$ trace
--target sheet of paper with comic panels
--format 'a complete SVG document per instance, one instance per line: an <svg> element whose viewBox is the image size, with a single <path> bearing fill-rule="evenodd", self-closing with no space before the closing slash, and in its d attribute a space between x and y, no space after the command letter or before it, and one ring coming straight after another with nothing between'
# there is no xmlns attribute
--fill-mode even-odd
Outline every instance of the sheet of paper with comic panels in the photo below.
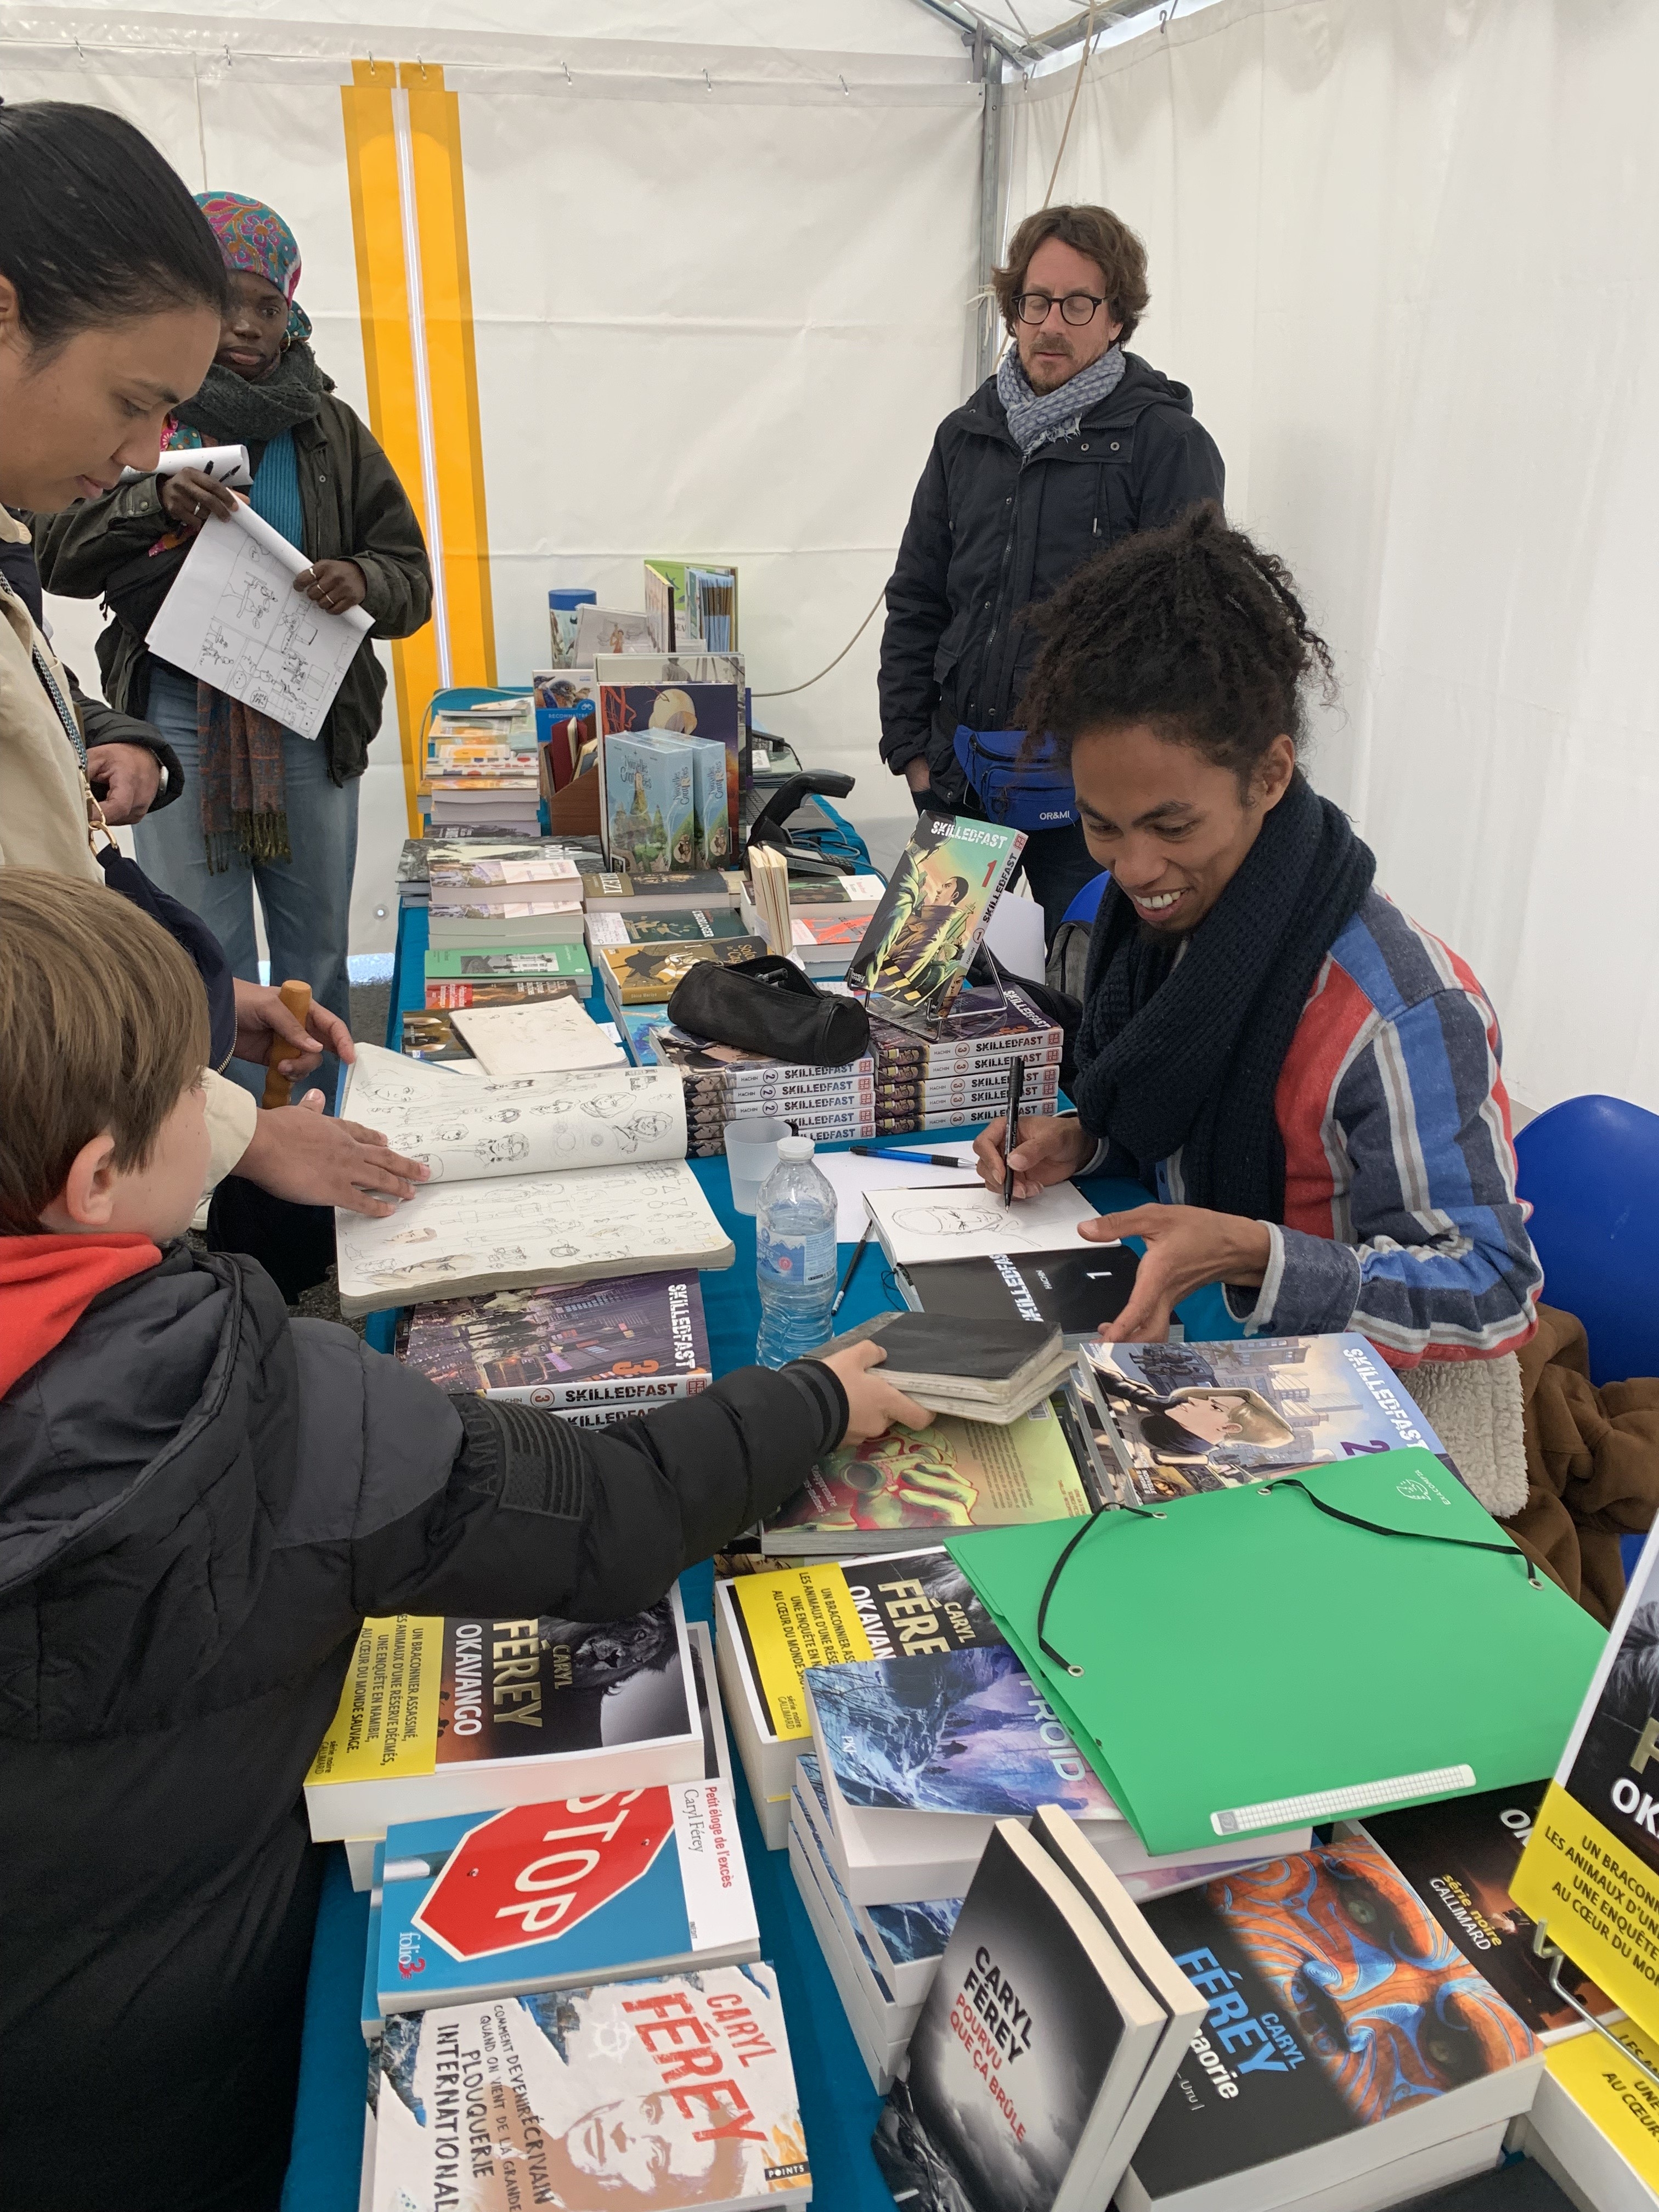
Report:
<svg viewBox="0 0 1659 2212"><path fill-rule="evenodd" d="M487 1288L598 1278L644 1267L726 1267L734 1253L686 1163L684 1089L675 1071L628 1069L492 1082L361 1044L344 1098L344 1115L383 1133L393 1149L427 1165L432 1181L388 1218L336 1214L342 1311L350 1314Z"/></svg>

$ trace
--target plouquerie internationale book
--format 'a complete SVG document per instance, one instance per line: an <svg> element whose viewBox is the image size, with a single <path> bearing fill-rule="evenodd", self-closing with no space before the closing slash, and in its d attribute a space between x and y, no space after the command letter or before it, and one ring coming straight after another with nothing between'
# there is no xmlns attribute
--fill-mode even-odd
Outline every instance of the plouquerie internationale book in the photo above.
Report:
<svg viewBox="0 0 1659 2212"><path fill-rule="evenodd" d="M1083 1372L1092 1389L1104 1436L1119 1463L1129 1502L1146 1504L1255 1480L1273 1474L1418 1444L1440 1455L1455 1473L1438 1439L1401 1382L1362 1335L1352 1334L1186 1344L1085 1343Z"/></svg>
<svg viewBox="0 0 1659 2212"><path fill-rule="evenodd" d="M375 2212L514 2212L529 2204L592 2209L648 2204L659 2212L804 2203L811 2197L811 2173L776 1976L767 1963L636 1980L392 2016L383 2033L374 2183Z"/></svg>

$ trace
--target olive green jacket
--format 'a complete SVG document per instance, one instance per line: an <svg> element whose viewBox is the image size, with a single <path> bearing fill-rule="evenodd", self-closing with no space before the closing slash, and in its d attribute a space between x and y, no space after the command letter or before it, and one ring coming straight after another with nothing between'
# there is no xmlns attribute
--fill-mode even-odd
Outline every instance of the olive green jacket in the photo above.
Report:
<svg viewBox="0 0 1659 2212"><path fill-rule="evenodd" d="M337 785L361 775L380 720L386 674L368 639L408 637L431 618L432 577L420 524L392 465L366 425L346 403L325 393L317 416L294 428L306 555L312 560L348 557L362 567L368 585L364 605L374 623L347 673L320 732ZM70 597L103 598L114 619L98 642L105 696L112 706L142 717L147 706L151 662L143 640L184 556L182 550L152 556L150 549L174 526L160 505L157 477L149 474L58 514L32 518L37 558L46 590ZM250 447L250 459L256 470L263 447Z"/></svg>

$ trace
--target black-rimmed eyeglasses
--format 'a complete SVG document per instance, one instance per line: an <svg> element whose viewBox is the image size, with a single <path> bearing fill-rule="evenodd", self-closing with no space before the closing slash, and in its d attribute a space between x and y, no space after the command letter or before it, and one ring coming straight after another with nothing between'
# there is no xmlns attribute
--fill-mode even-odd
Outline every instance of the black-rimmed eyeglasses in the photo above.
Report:
<svg viewBox="0 0 1659 2212"><path fill-rule="evenodd" d="M1104 299L1079 290L1062 296L1058 301L1063 319L1069 326L1082 327L1091 321L1097 310L1106 304ZM1015 314L1020 322L1035 327L1045 322L1055 301L1054 296L1041 291L1030 291L1018 295L1014 301Z"/></svg>

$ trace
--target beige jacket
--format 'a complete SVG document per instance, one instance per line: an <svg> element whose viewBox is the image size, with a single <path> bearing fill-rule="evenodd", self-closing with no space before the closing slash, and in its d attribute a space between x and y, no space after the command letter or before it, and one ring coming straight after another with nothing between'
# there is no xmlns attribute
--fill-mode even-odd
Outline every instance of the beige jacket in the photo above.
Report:
<svg viewBox="0 0 1659 2212"><path fill-rule="evenodd" d="M78 762L34 667L32 656L38 650L68 699L69 686L51 648L23 605L0 575L0 864L40 868L94 885L104 882L88 835L88 792ZM258 1109L249 1093L210 1070L207 1078L209 1127L212 1139L209 1188L233 1169L252 1142ZM28 539L28 529L0 506L0 535L13 542Z"/></svg>

